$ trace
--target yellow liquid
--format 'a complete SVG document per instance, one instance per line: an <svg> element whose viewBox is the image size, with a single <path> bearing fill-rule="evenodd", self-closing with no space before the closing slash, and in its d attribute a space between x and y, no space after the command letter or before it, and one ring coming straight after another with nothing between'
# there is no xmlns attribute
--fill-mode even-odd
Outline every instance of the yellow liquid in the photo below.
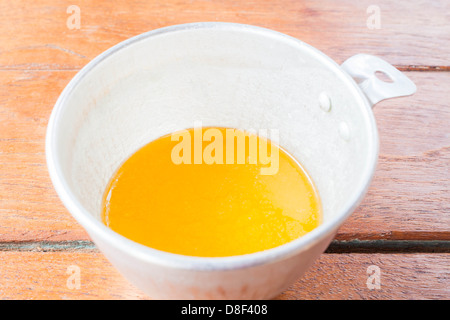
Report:
<svg viewBox="0 0 450 320"><path fill-rule="evenodd" d="M227 164L225 151L222 159L224 164L198 164L193 157L200 155L197 149L191 152L191 164L174 164L172 151L181 142L172 140L171 135L164 136L151 142L139 150L123 163L113 176L108 185L103 198L102 219L105 224L118 233L134 241L159 250L183 255L207 257L221 257L248 254L276 247L300 237L318 226L322 218L320 199L309 177L299 164L288 154L273 143L261 137L239 130L235 130L246 137L245 164L237 163ZM249 138L257 139L251 141L267 142L270 153L279 151L279 162L276 174L262 174L261 169L269 166L258 159L256 164L250 162ZM209 128L187 129L191 136L191 147L195 145L194 130L201 135ZM225 147L226 130L233 129L214 128L223 134ZM202 141L200 150L204 151L211 142ZM234 143L234 159L238 158L238 143Z"/></svg>

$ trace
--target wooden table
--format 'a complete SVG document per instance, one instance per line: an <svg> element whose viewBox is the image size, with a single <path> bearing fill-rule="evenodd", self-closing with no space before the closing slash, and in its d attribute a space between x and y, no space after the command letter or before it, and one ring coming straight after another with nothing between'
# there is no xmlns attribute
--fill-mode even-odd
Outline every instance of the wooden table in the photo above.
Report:
<svg viewBox="0 0 450 320"><path fill-rule="evenodd" d="M356 53L369 53L385 59L403 71L416 83L418 90L414 96L380 102L374 110L380 134L380 158L373 182L364 201L340 230L332 244L305 276L280 295L278 299L446 299L450 298L450 71L450 2L445 0L435 1L390 1L386 0L342 1L259 0L241 1L232 0L212 1L74 1L80 9L80 29L68 29L67 19L72 15L66 11L71 3L53 0L35 1L1 1L0 6L0 206L0 299L114 299L147 298L142 292L130 284L112 267L60 202L49 179L45 160L44 141L47 122L55 101L64 87L80 68L104 50L128 38L153 29L175 24L202 21L222 21L244 23L270 28L298 38L316 47L339 63ZM380 270L380 289L372 288L366 284L373 264ZM74 288L68 282L72 265L80 268L80 286ZM373 3L380 9L380 28L368 28L372 25Z"/></svg>

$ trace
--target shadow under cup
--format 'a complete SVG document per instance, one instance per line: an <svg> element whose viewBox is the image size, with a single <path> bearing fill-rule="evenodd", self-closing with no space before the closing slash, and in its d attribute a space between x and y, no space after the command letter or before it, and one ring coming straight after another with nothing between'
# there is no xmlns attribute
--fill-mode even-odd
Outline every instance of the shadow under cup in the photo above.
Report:
<svg viewBox="0 0 450 320"><path fill-rule="evenodd" d="M293 38L266 29L228 24L196 25L160 29L128 40L107 51L88 64L71 82L60 97L49 125L47 153L52 180L62 200L110 261L129 279L152 297L165 298L272 298L301 274L328 245L337 229L362 198L374 171L378 147L376 127L370 107L354 82L330 59L315 49ZM159 137L179 130L193 127L200 122L202 126L279 130L279 144L300 162L312 178L322 201L323 224L304 237L277 248L249 255L223 258L199 258L179 256L147 248L119 236L102 224L100 218L103 193L109 180L120 164L142 146Z"/></svg>

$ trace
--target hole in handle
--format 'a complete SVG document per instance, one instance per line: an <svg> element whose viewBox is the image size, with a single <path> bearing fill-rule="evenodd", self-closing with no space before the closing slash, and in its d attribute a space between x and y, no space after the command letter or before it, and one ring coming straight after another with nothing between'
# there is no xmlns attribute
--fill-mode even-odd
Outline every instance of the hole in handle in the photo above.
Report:
<svg viewBox="0 0 450 320"><path fill-rule="evenodd" d="M380 80L384 82L391 83L393 83L394 82L392 78L386 73L382 71L376 71L375 74L376 77Z"/></svg>

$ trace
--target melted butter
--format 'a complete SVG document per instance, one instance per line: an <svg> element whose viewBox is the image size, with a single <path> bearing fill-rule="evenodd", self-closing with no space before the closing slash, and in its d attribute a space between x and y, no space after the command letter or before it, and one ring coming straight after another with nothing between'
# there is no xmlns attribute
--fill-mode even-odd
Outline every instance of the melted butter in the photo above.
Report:
<svg viewBox="0 0 450 320"><path fill-rule="evenodd" d="M259 142L268 142L270 152L279 152L278 169L276 174L261 174L261 169L268 166L258 160L256 164L249 164L249 146L244 147L246 163L226 164L225 153L223 157L223 164L194 164L194 150L191 154L191 164L174 164L172 151L181 142L172 140L170 135L164 136L151 142L140 149L124 162L114 174L107 187L103 198L102 219L105 224L118 233L138 243L160 250L183 255L209 257L220 257L247 254L272 248L284 244L302 236L322 223L320 199L307 173L290 155L273 143L261 137L238 130L249 142L251 137ZM192 147L194 145L194 130L204 133L208 128L186 130L191 134ZM200 144L203 151L208 147L209 141L204 141ZM226 136L226 128L215 128ZM238 152L236 143L234 148L236 160Z"/></svg>

